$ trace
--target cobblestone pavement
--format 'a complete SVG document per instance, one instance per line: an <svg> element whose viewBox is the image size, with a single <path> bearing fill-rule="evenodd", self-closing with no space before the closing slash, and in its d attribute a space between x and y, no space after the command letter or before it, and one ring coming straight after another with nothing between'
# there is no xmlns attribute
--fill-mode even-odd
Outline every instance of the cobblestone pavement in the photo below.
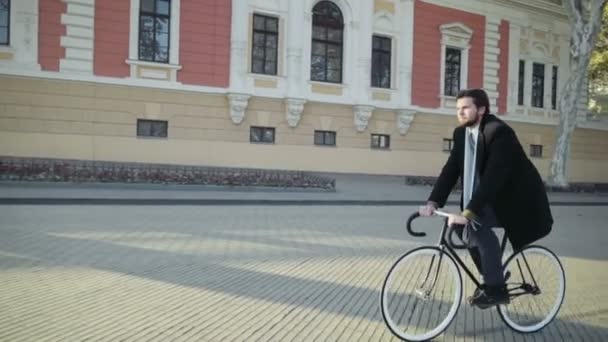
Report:
<svg viewBox="0 0 608 342"><path fill-rule="evenodd" d="M413 247L437 240L436 234L417 240L406 235L403 222L414 207L228 206L5 206L0 210L0 341L385 341L395 340L383 323L379 310L380 289L386 272L397 257ZM519 335L507 329L495 310L482 311L462 305L455 320L438 341L608 341L608 231L605 226L608 214L604 207L554 207L556 222L553 234L541 243L560 255L567 274L566 300L557 318L542 332L530 335ZM431 231L440 223L427 218L419 227ZM471 294L471 283L467 280L465 296Z"/></svg>

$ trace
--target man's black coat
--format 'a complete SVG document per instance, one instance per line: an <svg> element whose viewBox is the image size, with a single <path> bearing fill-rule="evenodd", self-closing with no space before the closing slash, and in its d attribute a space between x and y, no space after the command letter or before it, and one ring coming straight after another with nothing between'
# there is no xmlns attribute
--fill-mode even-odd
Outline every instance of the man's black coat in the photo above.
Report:
<svg viewBox="0 0 608 342"><path fill-rule="evenodd" d="M553 221L544 184L538 172L526 155L512 128L492 114L485 114L480 124L477 142L476 169L479 176L478 183L467 209L478 215L483 214L483 208L487 205L493 209L497 219L505 229L513 248L517 250L547 235L551 230ZM458 179L463 177L464 159L465 127L457 127L453 134L453 149L437 180L429 199L443 207ZM463 205L461 196L461 209Z"/></svg>

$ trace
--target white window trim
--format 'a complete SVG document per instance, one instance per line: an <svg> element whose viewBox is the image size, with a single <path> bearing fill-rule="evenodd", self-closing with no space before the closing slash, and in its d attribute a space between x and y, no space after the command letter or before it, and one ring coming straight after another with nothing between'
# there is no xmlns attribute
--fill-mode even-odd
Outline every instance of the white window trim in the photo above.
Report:
<svg viewBox="0 0 608 342"><path fill-rule="evenodd" d="M373 56L373 37L376 36L390 39L391 43L391 47L390 66L391 67L389 88L376 87L372 86L371 74L371 70L373 70L373 58L371 60L372 65L370 65L370 83L368 86L371 90L376 91L385 91L396 90L397 80L397 74L395 71L397 67L397 53L396 49L397 43L397 39L394 34L380 31L372 31L372 48L370 51L370 56L374 57Z"/></svg>
<svg viewBox="0 0 608 342"><path fill-rule="evenodd" d="M285 56L286 50L285 46L286 26L285 24L286 20L285 16L279 11L271 11L267 9L261 9L255 8L248 11L248 32L247 55L247 76L274 79L281 79L285 78L285 64ZM254 15L259 15L269 17L276 18L278 23L277 42L277 72L275 75L269 74L255 73L252 71L253 47Z"/></svg>
<svg viewBox="0 0 608 342"><path fill-rule="evenodd" d="M448 96L444 94L445 84L445 72L446 50L448 48L460 49L461 53L460 82L460 89L466 89L468 85L468 71L470 43L473 31L462 23L452 23L448 24L440 25L441 39L441 53L440 76L440 89L439 96L441 100L441 108L454 107L455 103L455 96Z"/></svg>
<svg viewBox="0 0 608 342"><path fill-rule="evenodd" d="M545 110L550 109L551 81L551 72L550 68L553 64L544 60L536 59L527 59L526 62L526 67L529 68L529 73L526 68L525 77L524 92L528 96L524 95L524 105L527 109L537 111ZM532 92L533 66L535 64L542 64L544 68L544 72L543 107L536 107L532 105L532 98L533 90ZM546 102L548 98L549 102Z"/></svg>
<svg viewBox="0 0 608 342"><path fill-rule="evenodd" d="M304 45L302 63L302 71L304 80L311 84L320 84L328 86L335 86L343 88L346 90L341 96L319 96L313 93L309 86L305 95L309 98L316 100L325 101L332 97L336 97L349 98L355 70L354 65L355 56L343 52L346 51L353 51L353 39L359 31L358 25L354 24L353 15L353 10L347 0L331 0L340 10L342 14L344 27L343 26L342 55L342 78L340 83L317 81L311 79L311 60L312 38L312 11L314 7L321 0L307 0L305 7L305 30L303 35Z"/></svg>
<svg viewBox="0 0 608 342"><path fill-rule="evenodd" d="M130 13L129 57L126 63L130 65L130 74L132 78L138 78L138 66L144 66L153 67L159 69L167 69L170 73L170 80L175 82L177 70L181 69L181 65L179 65L179 39L180 17L180 0L171 0L170 17L170 33L169 42L170 46L169 57L169 63L161 63L145 61L140 61L138 56L139 24L140 0L131 0Z"/></svg>

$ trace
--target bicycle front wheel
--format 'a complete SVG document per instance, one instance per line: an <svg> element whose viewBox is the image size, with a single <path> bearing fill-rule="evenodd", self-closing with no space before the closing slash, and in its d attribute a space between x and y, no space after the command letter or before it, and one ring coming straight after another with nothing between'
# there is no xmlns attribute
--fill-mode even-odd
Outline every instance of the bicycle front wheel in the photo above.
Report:
<svg viewBox="0 0 608 342"><path fill-rule="evenodd" d="M540 330L550 323L557 314L562 304L565 293L565 274L561 263L555 254L545 247L537 246L528 246L511 256L505 264L505 274L510 273L510 277L507 281L507 286L511 300L510 304L498 306L498 311L504 322L512 329L522 333L532 333Z"/></svg>
<svg viewBox="0 0 608 342"><path fill-rule="evenodd" d="M453 258L448 254L436 247L420 247L409 252L400 257L391 268L383 284L381 295L381 311L385 322L393 334L402 339L409 341L424 341L429 340L439 335L446 329L457 313L462 297L462 280L460 272Z"/></svg>

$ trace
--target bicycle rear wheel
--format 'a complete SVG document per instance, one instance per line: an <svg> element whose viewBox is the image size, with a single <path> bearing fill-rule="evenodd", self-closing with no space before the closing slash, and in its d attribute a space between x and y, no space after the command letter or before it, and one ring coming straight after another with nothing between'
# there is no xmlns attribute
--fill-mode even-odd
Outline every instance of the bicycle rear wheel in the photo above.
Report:
<svg viewBox="0 0 608 342"><path fill-rule="evenodd" d="M561 263L555 254L545 247L537 246L528 246L511 256L505 264L505 274L510 271L510 277L507 281L507 286L511 299L510 304L498 306L498 311L504 322L512 329L522 333L532 333L540 330L550 323L557 314L562 304L565 293L565 274Z"/></svg>
<svg viewBox="0 0 608 342"><path fill-rule="evenodd" d="M391 268L383 284L381 296L381 311L385 322L393 334L402 339L409 341L425 341L436 337L446 329L457 313L462 297L462 280L460 272L454 260L450 255L435 247L420 247L409 252L400 257Z"/></svg>

